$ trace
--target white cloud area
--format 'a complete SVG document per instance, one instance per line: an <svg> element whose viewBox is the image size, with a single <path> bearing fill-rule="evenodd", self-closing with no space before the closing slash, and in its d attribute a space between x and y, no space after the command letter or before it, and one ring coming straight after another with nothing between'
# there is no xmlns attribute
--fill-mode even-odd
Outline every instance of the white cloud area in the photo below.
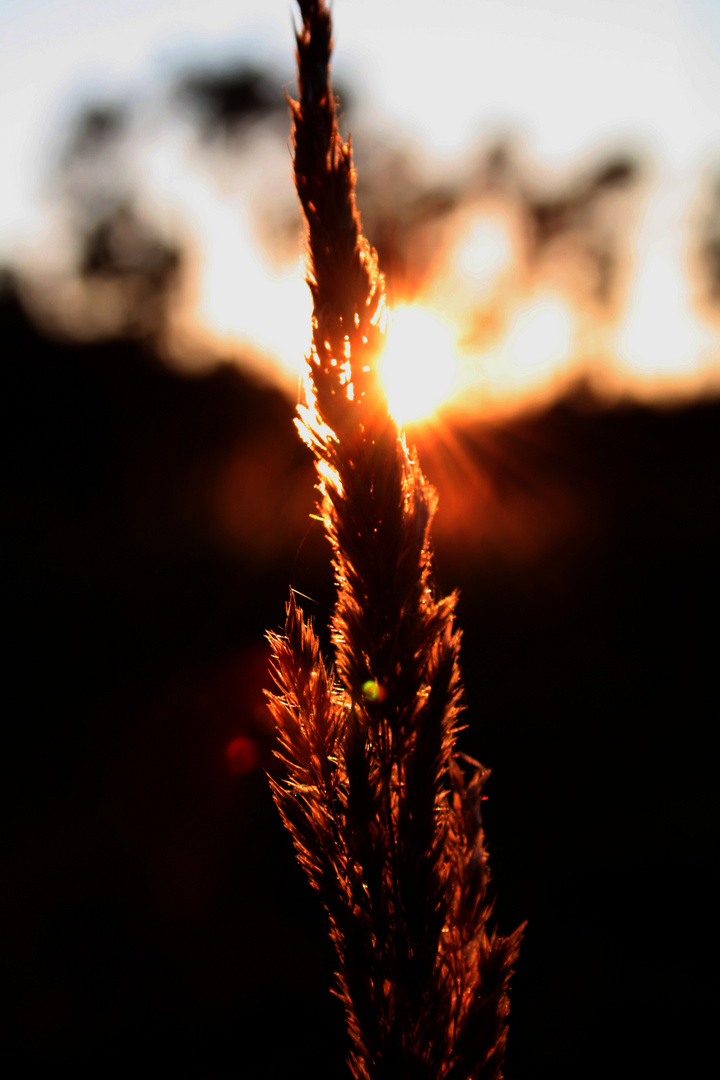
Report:
<svg viewBox="0 0 720 1080"><path fill-rule="evenodd" d="M612 344L618 367L632 384L652 378L669 387L678 371L698 387L718 364L718 338L692 311L686 273L687 205L699 180L720 166L720 3L712 0L421 0L334 0L335 69L357 85L366 130L375 123L384 133L397 124L404 140L422 150L438 173L459 166L463 148L496 134L518 133L540 181L574 171L587 156L620 146L649 154L656 183L638 236L637 265L627 310ZM0 260L36 258L57 225L48 220L48 178L61 144L63 125L87 98L160 96L164 79L186 64L244 56L273 62L289 83L293 77L293 3L283 0L0 0ZM187 286L192 318L211 327L217 341L251 342L258 351L286 358L306 345L309 302L299 266L273 267L258 252L252 217L262 176L221 206L177 146L145 142L136 164L146 178L148 203L158 209L164 196L200 239ZM485 356L478 370L513 394L566 366L578 332L574 315L557 295L540 295L516 310L501 350ZM491 222L481 221L459 246L457 272L489 289L511 255L507 239ZM271 163L272 182L291 194L288 155Z"/></svg>

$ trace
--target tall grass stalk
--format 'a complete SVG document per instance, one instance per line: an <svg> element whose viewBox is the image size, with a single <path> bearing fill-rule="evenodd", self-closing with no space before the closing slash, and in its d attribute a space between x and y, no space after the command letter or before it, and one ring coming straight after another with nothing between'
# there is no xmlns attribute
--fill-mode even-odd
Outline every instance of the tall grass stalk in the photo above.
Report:
<svg viewBox="0 0 720 1080"><path fill-rule="evenodd" d="M456 596L437 597L431 578L430 528L437 499L386 406L375 370L386 317L384 283L374 254L362 234L355 204L351 146L340 138L330 80L331 20L324 0L298 0L303 24L297 35L299 101L291 101L296 186L307 222L309 283L314 303L312 345L297 426L316 457L322 518L332 547L337 599L330 629L335 652L334 670L323 662L316 635L290 593L284 635L271 634L277 692L269 699L277 725L284 779L272 783L274 797L305 871L328 912L337 959L337 993L344 1004L351 1045L349 1061L353 1076L367 1080L493 1080L500 1077L508 1027L508 985L522 929L504 938L489 927L488 864L480 813L481 794L488 770L455 750L462 691L458 661L460 636L453 623Z"/></svg>

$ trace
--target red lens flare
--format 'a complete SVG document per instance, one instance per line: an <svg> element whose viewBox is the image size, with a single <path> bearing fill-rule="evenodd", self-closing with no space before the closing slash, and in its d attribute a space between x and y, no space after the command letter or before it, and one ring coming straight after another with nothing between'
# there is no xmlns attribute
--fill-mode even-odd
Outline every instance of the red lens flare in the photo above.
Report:
<svg viewBox="0 0 720 1080"><path fill-rule="evenodd" d="M237 736L228 742L225 748L225 757L231 772L237 775L245 775L253 771L258 767L260 759L259 749L255 740L247 736Z"/></svg>

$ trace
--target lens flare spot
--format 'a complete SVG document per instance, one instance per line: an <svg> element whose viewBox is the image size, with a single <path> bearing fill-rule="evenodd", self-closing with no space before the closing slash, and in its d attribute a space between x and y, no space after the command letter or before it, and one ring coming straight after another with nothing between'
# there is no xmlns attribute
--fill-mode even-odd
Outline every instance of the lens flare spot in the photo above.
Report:
<svg viewBox="0 0 720 1080"><path fill-rule="evenodd" d="M387 693L384 687L378 683L377 679L369 679L363 684L362 689L363 695L366 701L373 703L380 703L385 700Z"/></svg>
<svg viewBox="0 0 720 1080"><path fill-rule="evenodd" d="M237 736L228 742L225 748L225 757L231 772L240 775L245 775L255 770L259 764L259 749L255 740L247 736Z"/></svg>
<svg viewBox="0 0 720 1080"><path fill-rule="evenodd" d="M379 361L379 372L391 413L400 424L428 418L451 397L456 368L452 336L449 327L430 312L418 307L400 307L394 311L387 332L386 343Z"/></svg>

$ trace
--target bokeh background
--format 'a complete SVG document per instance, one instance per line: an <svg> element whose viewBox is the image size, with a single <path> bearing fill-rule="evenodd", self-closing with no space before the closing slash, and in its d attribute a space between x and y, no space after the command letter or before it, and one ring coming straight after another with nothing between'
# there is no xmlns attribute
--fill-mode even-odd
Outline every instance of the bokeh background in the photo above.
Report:
<svg viewBox="0 0 720 1080"><path fill-rule="evenodd" d="M313 466L291 423L310 320L283 91L294 92L292 9L290 1L0 0L0 274L4 705L2 769L2 1047L12 1075L126 1075L133 1070L200 1078L344 1075L345 1034L341 1009L328 991L333 964L323 916L297 866L268 794L274 739L262 692L269 684L265 631L280 627L290 584L324 635L333 600L329 553L313 513ZM719 812L712 740L717 721L720 477L720 6L712 0L552 0L500 2L335 0L336 76L344 132L353 131L362 222L382 261L395 314L383 363L388 396L441 497L435 532L437 586L459 590L468 724L461 747L493 769L485 812L500 929L529 920L513 990L507 1078L690 1075L712 1041Z"/></svg>

